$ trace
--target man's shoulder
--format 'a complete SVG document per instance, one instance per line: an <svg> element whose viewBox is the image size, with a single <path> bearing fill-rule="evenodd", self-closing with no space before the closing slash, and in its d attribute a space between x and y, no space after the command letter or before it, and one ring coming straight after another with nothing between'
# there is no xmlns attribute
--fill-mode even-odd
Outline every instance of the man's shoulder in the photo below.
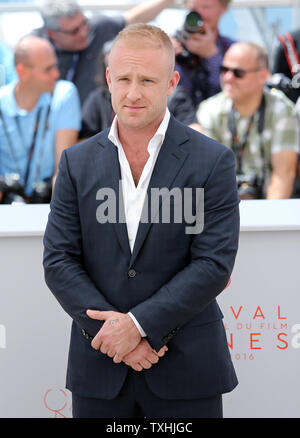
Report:
<svg viewBox="0 0 300 438"><path fill-rule="evenodd" d="M4 85L1 87L0 88L0 102L5 105L10 103L11 98L12 98L15 85L15 83L10 83L6 85ZM2 106L1 110L3 111L3 108L5 111L5 107Z"/></svg>
<svg viewBox="0 0 300 438"><path fill-rule="evenodd" d="M198 108L197 112L197 116L199 120L203 114L207 117L212 117L217 120L222 114L227 114L230 110L232 104L230 99L226 97L225 93L222 91L215 95L201 102Z"/></svg>
<svg viewBox="0 0 300 438"><path fill-rule="evenodd" d="M173 139L177 139L180 144L180 138L182 145L181 147L189 153L192 157L196 155L201 156L204 154L208 156L209 155L213 158L221 154L228 149L227 147L212 138L205 135L196 130L185 125L178 121L173 117L169 126L172 131Z"/></svg>
<svg viewBox="0 0 300 438"><path fill-rule="evenodd" d="M85 156L90 156L91 152L97 147L101 148L101 145L104 146L109 142L108 138L109 128L104 130L83 141L80 142L70 147L64 151L70 159L76 159Z"/></svg>
<svg viewBox="0 0 300 438"><path fill-rule="evenodd" d="M264 90L264 95L266 99L267 105L267 111L274 113L280 113L283 111L289 113L294 114L296 110L296 107L294 103L280 90L276 89L271 89L273 90Z"/></svg>
<svg viewBox="0 0 300 438"><path fill-rule="evenodd" d="M60 103L62 101L68 100L74 98L78 98L78 92L76 87L72 82L64 80L58 80L56 84L54 89L53 96L53 103L56 104Z"/></svg>

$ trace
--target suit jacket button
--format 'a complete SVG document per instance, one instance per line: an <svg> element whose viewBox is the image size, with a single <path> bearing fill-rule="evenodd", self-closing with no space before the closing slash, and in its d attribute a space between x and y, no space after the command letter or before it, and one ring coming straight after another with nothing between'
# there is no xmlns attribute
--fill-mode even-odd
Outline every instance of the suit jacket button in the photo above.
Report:
<svg viewBox="0 0 300 438"><path fill-rule="evenodd" d="M134 278L136 275L136 271L134 269L130 269L128 272L128 276L131 278Z"/></svg>

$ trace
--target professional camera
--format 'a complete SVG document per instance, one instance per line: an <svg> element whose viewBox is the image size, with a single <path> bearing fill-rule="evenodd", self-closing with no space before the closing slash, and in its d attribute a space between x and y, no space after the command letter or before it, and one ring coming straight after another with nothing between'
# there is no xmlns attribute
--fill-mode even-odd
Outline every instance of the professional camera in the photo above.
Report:
<svg viewBox="0 0 300 438"><path fill-rule="evenodd" d="M176 57L176 61L180 64L184 64L190 68L194 68L196 66L200 63L200 58L196 55L191 53L187 50L185 46L185 42L191 34L198 33L204 33L204 28L203 26L204 22L200 14L195 11L191 11L191 12L187 14L186 18L182 29L176 32L175 37L179 40L182 45L184 49L182 53L178 54Z"/></svg>
<svg viewBox="0 0 300 438"><path fill-rule="evenodd" d="M32 195L30 199L30 203L36 203L34 204L43 203L50 203L52 192L52 178L47 178L42 181L38 182L33 185L33 190L34 188Z"/></svg>
<svg viewBox="0 0 300 438"><path fill-rule="evenodd" d="M241 199L258 199L262 198L263 192L263 179L255 173L251 173L245 174L237 174L236 177L238 189L238 193Z"/></svg>
<svg viewBox="0 0 300 438"><path fill-rule="evenodd" d="M30 198L25 195L23 186L20 182L20 178L19 174L13 173L11 174L7 174L3 177L0 177L0 191L2 194L2 199L0 203L4 204L21 203L49 203L51 199L52 191L52 178L47 178L42 181L33 184L33 192Z"/></svg>
<svg viewBox="0 0 300 438"><path fill-rule="evenodd" d="M267 88L271 89L277 89L281 91L291 100L295 103L300 95L300 89L293 86L293 84L292 80L283 74L281 73L276 73L266 83Z"/></svg>
<svg viewBox="0 0 300 438"><path fill-rule="evenodd" d="M24 196L24 192L23 187L20 183L20 176L14 172L10 174L6 174L4 177L0 177L0 191L2 194L2 198L1 203L3 204L22 203L26 203Z"/></svg>

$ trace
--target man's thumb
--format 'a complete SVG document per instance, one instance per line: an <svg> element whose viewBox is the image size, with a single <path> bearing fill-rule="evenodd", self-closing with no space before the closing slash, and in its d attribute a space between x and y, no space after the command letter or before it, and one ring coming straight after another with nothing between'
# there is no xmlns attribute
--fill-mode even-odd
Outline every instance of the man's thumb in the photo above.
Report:
<svg viewBox="0 0 300 438"><path fill-rule="evenodd" d="M107 313L108 312L95 310L88 309L86 312L86 313L90 318L98 320L106 320L108 316Z"/></svg>

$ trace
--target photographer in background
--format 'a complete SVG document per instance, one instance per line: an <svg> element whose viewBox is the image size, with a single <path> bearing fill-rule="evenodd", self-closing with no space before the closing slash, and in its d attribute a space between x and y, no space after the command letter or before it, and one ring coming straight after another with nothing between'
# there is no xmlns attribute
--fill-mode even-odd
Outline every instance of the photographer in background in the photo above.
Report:
<svg viewBox="0 0 300 438"><path fill-rule="evenodd" d="M72 83L65 81L58 81L59 73L57 67L55 53L50 43L43 39L33 36L28 36L21 39L17 45L14 56L16 69L18 76L18 81L0 88L0 202L8 204L15 202L45 203L50 201L52 187L61 153L64 149L76 143L81 124L81 116L79 96L75 87Z"/></svg>
<svg viewBox="0 0 300 438"><path fill-rule="evenodd" d="M219 35L218 26L221 17L227 10L230 0L188 0L187 5L191 12L187 16L182 29L177 31L173 43L176 55L176 69L180 74L179 90L186 93L191 100L195 109L199 104L203 100L218 93L221 89L219 79L219 69L226 51L234 41L230 38ZM200 14L197 24L196 14Z"/></svg>
<svg viewBox="0 0 300 438"><path fill-rule="evenodd" d="M255 43L234 43L226 53L220 71L220 77L223 91L200 104L197 114L198 121L201 126L202 132L231 148L234 152L236 157L236 170L240 199L262 198L273 199L289 198L292 192L296 169L297 155L299 148L299 128L295 105L279 90L271 91L264 86L269 75L267 52Z"/></svg>
<svg viewBox="0 0 300 438"><path fill-rule="evenodd" d="M41 11L42 17L44 21L44 26L32 32L36 35L44 38L52 43L55 49L61 78L72 81L76 86L78 90L82 107L89 94L98 87L97 81L98 67L98 55L106 41L113 39L126 25L138 22L147 22L152 20L163 10L173 4L173 0L151 0L143 1L120 14L114 16L110 16L104 13L94 15L92 19L88 20L77 0L46 0Z"/></svg>

